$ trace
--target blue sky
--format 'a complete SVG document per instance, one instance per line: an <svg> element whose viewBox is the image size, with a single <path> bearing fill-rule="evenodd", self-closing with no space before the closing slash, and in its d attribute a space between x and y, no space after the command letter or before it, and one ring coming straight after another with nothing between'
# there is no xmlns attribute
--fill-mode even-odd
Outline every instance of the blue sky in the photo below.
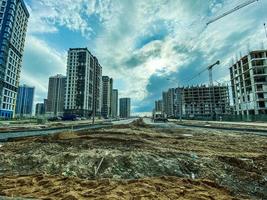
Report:
<svg viewBox="0 0 267 200"><path fill-rule="evenodd" d="M219 59L222 64L214 69L214 79L220 82L229 81L228 69L233 60L251 50L267 47L267 39L264 32L263 22L267 22L267 0L260 0L206 27L207 21L245 1L243 0L128 0L25 0L31 14L28 27L21 78L21 84L25 83L36 87L35 103L40 102L47 97L48 77L59 73L66 74L67 49L75 47L88 47L91 52L97 56L103 67L103 74L113 77L115 81L115 87L119 89L119 97L132 97L133 107L133 112L138 113L150 112L156 99L160 98L162 91L179 84L184 85L200 84L209 82L207 72L189 82L182 81L192 76L207 66Z"/></svg>

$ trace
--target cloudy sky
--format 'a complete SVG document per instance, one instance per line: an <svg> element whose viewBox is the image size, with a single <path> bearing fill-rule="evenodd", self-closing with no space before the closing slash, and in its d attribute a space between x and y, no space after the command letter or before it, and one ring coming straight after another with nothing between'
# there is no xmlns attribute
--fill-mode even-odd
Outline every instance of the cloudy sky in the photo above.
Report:
<svg viewBox="0 0 267 200"><path fill-rule="evenodd" d="M31 15L29 22L21 79L21 83L36 86L36 93L35 102L41 102L47 95L48 77L59 73L66 74L67 48L82 47L87 47L99 60L103 68L103 74L113 77L115 81L115 88L119 88L119 97L131 97L133 104L133 113L151 112L155 100L161 97L162 91L177 85L187 85L208 83L208 73L206 72L191 81L186 81L200 71L217 60L221 60L221 65L214 69L214 80L227 83L229 79L228 69L233 59L245 54L248 50L258 49L267 46L263 23L267 21L267 0L260 0L208 26L205 24L210 20L219 15L246 1L247 0L25 0Z"/></svg>

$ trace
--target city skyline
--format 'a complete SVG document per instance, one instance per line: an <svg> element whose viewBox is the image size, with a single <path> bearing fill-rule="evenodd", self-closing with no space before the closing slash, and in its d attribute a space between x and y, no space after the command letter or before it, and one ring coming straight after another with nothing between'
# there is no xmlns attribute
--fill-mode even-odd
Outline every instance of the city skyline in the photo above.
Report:
<svg viewBox="0 0 267 200"><path fill-rule="evenodd" d="M219 81L229 80L229 70L231 59L242 52L245 56L249 43L251 49L258 49L265 39L263 24L267 16L264 12L267 2L261 1L255 3L206 27L206 22L210 19L237 5L239 1L217 1L213 2L193 1L158 1L153 3L137 1L108 1L104 2L92 1L87 5L82 1L72 2L71 6L66 6L69 1L39 1L25 0L31 15L29 23L29 29L26 41L26 46L21 79L22 84L36 85L36 97L35 102L41 102L47 92L47 77L58 73L65 74L66 64L66 53L68 48L83 47L87 46L93 54L97 56L104 69L103 74L114 77L114 87L119 89L122 96L132 97L133 113L148 112L152 111L154 99L159 99L162 91L175 86L166 79L174 79L178 81L192 73L196 72L212 63L219 58L223 63L214 70L214 78ZM189 84L204 83L208 82L207 74L204 74ZM153 14L160 8L159 14ZM32 57L36 58L33 62Z"/></svg>

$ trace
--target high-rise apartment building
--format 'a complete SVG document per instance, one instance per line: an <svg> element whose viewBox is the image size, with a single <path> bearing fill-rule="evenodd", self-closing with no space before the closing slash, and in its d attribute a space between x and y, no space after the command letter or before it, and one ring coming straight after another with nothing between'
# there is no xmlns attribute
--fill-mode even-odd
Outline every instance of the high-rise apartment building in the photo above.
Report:
<svg viewBox="0 0 267 200"><path fill-rule="evenodd" d="M68 51L67 72L66 93L65 97L64 114L67 115L77 115L83 117L90 117L95 115L99 115L101 110L101 99L102 91L101 87L102 77L102 68L98 61L96 57L93 56L87 48L73 48Z"/></svg>
<svg viewBox="0 0 267 200"><path fill-rule="evenodd" d="M112 99L113 83L113 79L108 77L109 76L103 76L102 79L102 106L101 111L102 115L104 118L108 118L111 117L112 103Z"/></svg>
<svg viewBox="0 0 267 200"><path fill-rule="evenodd" d="M64 111L64 102L65 96L66 82L67 78L65 76L58 74L58 75L50 77L49 79L48 92L47 103L47 107L46 114L51 117L58 116L62 116Z"/></svg>
<svg viewBox="0 0 267 200"><path fill-rule="evenodd" d="M159 100L155 101L155 106L154 111L157 112L163 112L163 101L162 100Z"/></svg>
<svg viewBox="0 0 267 200"><path fill-rule="evenodd" d="M17 93L19 85L19 81L21 69L26 33L29 14L23 0L1 0L0 3L0 117L5 118L13 118L16 104Z"/></svg>
<svg viewBox="0 0 267 200"><path fill-rule="evenodd" d="M117 89L113 89L112 94L111 109L111 116L114 118L118 117L118 91Z"/></svg>
<svg viewBox="0 0 267 200"><path fill-rule="evenodd" d="M119 110L121 119L122 118L129 118L131 115L131 99L129 98L120 98L120 102L119 105L120 109Z"/></svg>
<svg viewBox="0 0 267 200"><path fill-rule="evenodd" d="M35 116L37 117L45 115L45 104L43 103L37 103L35 109Z"/></svg>
<svg viewBox="0 0 267 200"><path fill-rule="evenodd" d="M233 98L234 110L234 114L242 116L257 115L267 115L267 50L261 50L259 51L253 51L248 54L235 62L230 68L230 72L232 92Z"/></svg>
<svg viewBox="0 0 267 200"><path fill-rule="evenodd" d="M163 112L169 117L174 117L174 100L175 90L176 89L172 88L167 91L168 92L163 92L162 96L163 102Z"/></svg>
<svg viewBox="0 0 267 200"><path fill-rule="evenodd" d="M15 110L16 116L21 117L31 117L32 115L33 104L34 98L34 87L30 87L26 85L21 85L23 86L19 86L17 98L16 103L16 108Z"/></svg>

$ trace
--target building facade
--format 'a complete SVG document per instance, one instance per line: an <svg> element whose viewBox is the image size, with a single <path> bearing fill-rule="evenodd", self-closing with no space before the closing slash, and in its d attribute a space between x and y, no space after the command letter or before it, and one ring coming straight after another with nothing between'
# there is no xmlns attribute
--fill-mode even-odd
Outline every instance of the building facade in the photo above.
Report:
<svg viewBox="0 0 267 200"><path fill-rule="evenodd" d="M101 116L102 97L102 68L98 61L99 60L95 57L93 57L94 74L93 87L93 115L96 116Z"/></svg>
<svg viewBox="0 0 267 200"><path fill-rule="evenodd" d="M58 74L58 75L50 77L49 80L48 88L47 107L46 112L47 116L53 117L58 116L62 116L64 112L64 103L66 86L66 82L67 78L65 76Z"/></svg>
<svg viewBox="0 0 267 200"><path fill-rule="evenodd" d="M23 86L19 86L17 98L16 102L16 106L15 113L17 117L31 117L32 115L33 106L34 96L34 87L30 87L26 85L21 85Z"/></svg>
<svg viewBox="0 0 267 200"><path fill-rule="evenodd" d="M228 86L219 85L217 86L208 86L203 85L199 86L194 86L179 88L175 88L170 89L166 92L163 92L163 110L166 115L170 118L178 118L182 117L184 118L207 119L215 119L225 115L229 115L231 112Z"/></svg>
<svg viewBox="0 0 267 200"><path fill-rule="evenodd" d="M0 118L12 118L15 113L16 102L22 63L22 59L24 50L24 46L28 22L29 14L23 0L1 0L0 3Z"/></svg>
<svg viewBox="0 0 267 200"><path fill-rule="evenodd" d="M238 60L230 67L230 71L231 85L233 98L234 110L234 114L243 116L256 115L267 115L267 50L262 50L260 51L252 51L247 55Z"/></svg>
<svg viewBox="0 0 267 200"><path fill-rule="evenodd" d="M112 99L113 83L113 79L107 76L103 76L102 79L102 103L101 112L103 117L105 118L109 118L111 117L112 103Z"/></svg>
<svg viewBox="0 0 267 200"><path fill-rule="evenodd" d="M117 89L113 89L112 94L112 100L111 105L112 103L111 108L111 115L113 118L117 118L118 116L118 91Z"/></svg>
<svg viewBox="0 0 267 200"><path fill-rule="evenodd" d="M100 114L101 106L101 102L102 88L101 90L102 82L102 68L98 61L96 57L93 56L87 48L73 48L68 51L67 72L66 92L65 97L64 111L64 115L76 115L88 118Z"/></svg>
<svg viewBox="0 0 267 200"><path fill-rule="evenodd" d="M43 103L37 103L35 109L35 116L38 117L46 115L45 114L45 104Z"/></svg>
<svg viewBox="0 0 267 200"><path fill-rule="evenodd" d="M120 118L129 118L131 115L131 99L129 98L120 98L120 102L119 104L120 110L119 108L120 112L119 110L120 114Z"/></svg>
<svg viewBox="0 0 267 200"><path fill-rule="evenodd" d="M203 85L199 86L195 86L183 88L181 93L182 97L180 98L182 101L182 110L183 114L186 118L209 119L216 119L222 116L231 114L230 104L229 91L228 86L220 85L214 86L210 86ZM179 106L176 107L179 108Z"/></svg>
<svg viewBox="0 0 267 200"><path fill-rule="evenodd" d="M155 106L154 111L157 112L163 112L163 101L162 100L159 100L155 101Z"/></svg>
<svg viewBox="0 0 267 200"><path fill-rule="evenodd" d="M167 117L172 118L170 117L175 117L174 114L174 102L175 90L176 89L172 88L167 91L168 92L163 92L162 96L163 102L163 113L166 114Z"/></svg>

